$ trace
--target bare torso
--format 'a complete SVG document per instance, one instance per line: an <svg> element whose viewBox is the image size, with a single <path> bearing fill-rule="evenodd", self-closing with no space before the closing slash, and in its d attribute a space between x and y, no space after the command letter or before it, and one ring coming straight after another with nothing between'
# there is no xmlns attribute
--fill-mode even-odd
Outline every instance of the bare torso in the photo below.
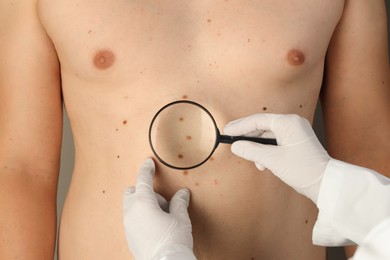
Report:
<svg viewBox="0 0 390 260"><path fill-rule="evenodd" d="M74 174L63 212L60 230L59 251L61 260L76 259L131 259L125 240L122 223L122 194L126 186L133 185L138 168L144 158L151 156L147 135L150 120L158 109L167 103L183 98L196 101L207 107L221 127L232 120L258 112L297 113L312 121L322 81L325 56L330 39L343 11L344 0L324 1L320 0L198 1L177 1L41 0L39 7L40 18L55 46L61 65L63 95L73 131L76 153ZM190 211L193 224L194 246L198 259L325 259L325 249L311 245L311 231L318 212L310 202L283 184L269 172L260 173L253 164L235 157L226 146L220 146L211 160L199 168L186 172L173 170L157 165L156 190L169 198L180 187L188 187L192 193Z"/></svg>

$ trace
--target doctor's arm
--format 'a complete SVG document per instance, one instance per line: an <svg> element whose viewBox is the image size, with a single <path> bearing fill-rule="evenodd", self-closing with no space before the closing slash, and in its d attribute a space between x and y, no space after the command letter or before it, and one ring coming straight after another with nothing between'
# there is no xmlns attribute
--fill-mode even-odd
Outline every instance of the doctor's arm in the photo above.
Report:
<svg viewBox="0 0 390 260"><path fill-rule="evenodd" d="M231 135L244 135L258 130L272 132L277 140L278 146L264 145L246 141L235 142L232 146L233 153L255 163L260 170L267 168L283 181L298 192L312 200L319 209L319 216L313 231L313 242L318 245L335 246L354 244L360 244L373 227L390 215L390 179L372 170L332 159L321 145L308 121L297 115L286 115L258 114L229 123L224 129L225 133Z"/></svg>

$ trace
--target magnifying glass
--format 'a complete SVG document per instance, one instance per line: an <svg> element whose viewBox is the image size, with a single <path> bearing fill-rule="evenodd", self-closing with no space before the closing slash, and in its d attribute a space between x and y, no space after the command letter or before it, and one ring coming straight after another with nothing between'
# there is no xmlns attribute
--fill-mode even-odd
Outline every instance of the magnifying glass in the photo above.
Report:
<svg viewBox="0 0 390 260"><path fill-rule="evenodd" d="M149 143L154 154L161 163L171 168L182 170L188 170L199 166L206 162L212 155L220 143L231 144L236 141L241 140L246 140L264 144L277 145L276 139L272 139L257 137L221 135L214 119L210 112L204 107L196 102L185 100L178 100L170 103L161 108L152 119L149 130Z"/></svg>

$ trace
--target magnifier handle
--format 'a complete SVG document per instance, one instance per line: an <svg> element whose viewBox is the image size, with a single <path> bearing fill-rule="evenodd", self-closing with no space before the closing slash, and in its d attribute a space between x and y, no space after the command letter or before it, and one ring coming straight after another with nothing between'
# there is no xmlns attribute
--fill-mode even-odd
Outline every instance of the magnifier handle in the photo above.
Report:
<svg viewBox="0 0 390 260"><path fill-rule="evenodd" d="M250 141L263 144L272 145L277 145L277 143L276 139L266 138L256 137L240 136L236 136L220 135L219 137L219 141L220 143L231 144L235 142L235 141L239 141L243 140L246 141Z"/></svg>

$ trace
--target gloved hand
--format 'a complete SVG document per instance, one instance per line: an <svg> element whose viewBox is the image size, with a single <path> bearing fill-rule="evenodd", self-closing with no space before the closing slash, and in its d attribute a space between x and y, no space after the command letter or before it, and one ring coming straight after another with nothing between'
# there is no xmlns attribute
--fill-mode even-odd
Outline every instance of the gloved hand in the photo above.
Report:
<svg viewBox="0 0 390 260"><path fill-rule="evenodd" d="M169 213L164 211L159 204L159 199L164 204L161 198L163 198L153 191L153 179L155 170L155 166L152 159L146 159L140 170L135 187L131 187L125 190L123 204L124 210L124 221L125 233L129 248L137 260L164 259L196 259L192 251L193 246L192 229L187 209L189 204L190 197L190 193L188 189L181 189L175 194L169 204Z"/></svg>
<svg viewBox="0 0 390 260"><path fill-rule="evenodd" d="M234 121L226 125L224 129L225 134L237 136L246 134L257 131L262 131L271 132L277 140L278 146L265 145L247 141L238 141L232 144L231 149L234 154L254 162L258 169L262 171L267 168L287 184L316 203L322 178L330 157L317 138L311 126L307 120L297 115L256 114L252 116Z"/></svg>

